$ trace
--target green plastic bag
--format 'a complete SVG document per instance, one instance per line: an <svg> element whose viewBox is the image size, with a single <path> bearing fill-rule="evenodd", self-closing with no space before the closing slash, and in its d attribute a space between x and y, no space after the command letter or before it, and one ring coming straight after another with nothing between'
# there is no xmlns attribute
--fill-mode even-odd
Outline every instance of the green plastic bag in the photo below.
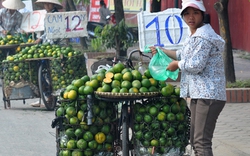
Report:
<svg viewBox="0 0 250 156"><path fill-rule="evenodd" d="M178 70L171 72L173 71L166 70L167 66L172 62L172 59L167 56L161 49L157 48L157 52L151 59L148 67L150 72L150 73L154 79L158 80L163 81L167 80L169 78L175 81L178 77L179 69L176 69ZM144 51L145 52L150 52L150 51L149 47L146 47Z"/></svg>

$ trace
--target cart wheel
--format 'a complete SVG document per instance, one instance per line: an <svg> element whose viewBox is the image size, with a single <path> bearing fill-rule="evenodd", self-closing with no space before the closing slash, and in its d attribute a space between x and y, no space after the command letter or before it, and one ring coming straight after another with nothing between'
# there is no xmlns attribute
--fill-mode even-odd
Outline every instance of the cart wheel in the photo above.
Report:
<svg viewBox="0 0 250 156"><path fill-rule="evenodd" d="M7 100L7 99L5 95L5 89L4 91L5 85L4 87L4 82L3 78L1 79L2 83L2 91L3 95L4 107L5 109L10 108L11 104L10 105L10 100Z"/></svg>
<svg viewBox="0 0 250 156"><path fill-rule="evenodd" d="M38 82L40 95L47 110L54 110L54 109L56 105L57 98L54 96L52 94L53 91L52 90L51 79L49 70L49 66L47 61L46 61L40 65L38 73Z"/></svg>

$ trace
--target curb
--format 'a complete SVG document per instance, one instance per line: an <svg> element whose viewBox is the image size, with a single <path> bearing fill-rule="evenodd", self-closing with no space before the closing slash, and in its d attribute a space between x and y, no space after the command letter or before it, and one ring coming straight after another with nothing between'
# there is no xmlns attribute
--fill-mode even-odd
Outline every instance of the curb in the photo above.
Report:
<svg viewBox="0 0 250 156"><path fill-rule="evenodd" d="M245 103L250 102L250 88L227 88L226 91L227 99L227 103Z"/></svg>

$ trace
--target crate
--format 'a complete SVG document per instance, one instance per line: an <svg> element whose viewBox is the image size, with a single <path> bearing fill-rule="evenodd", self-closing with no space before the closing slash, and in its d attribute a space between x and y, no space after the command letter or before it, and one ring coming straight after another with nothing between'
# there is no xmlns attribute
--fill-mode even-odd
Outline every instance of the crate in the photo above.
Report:
<svg viewBox="0 0 250 156"><path fill-rule="evenodd" d="M143 103L137 103L133 108L134 113L133 120L134 124L133 129L134 136L135 153L138 155L168 155L166 154L175 155L181 155L185 152L185 148L189 142L190 116L190 112L188 108L184 99L174 96L172 97L158 97L150 99Z"/></svg>
<svg viewBox="0 0 250 156"><path fill-rule="evenodd" d="M38 71L38 66L36 62L32 61L18 61L14 62L4 62L2 63L3 75L3 86L4 94L7 99L22 99L35 98L41 96L39 95L38 84L38 77L37 79Z"/></svg>
<svg viewBox="0 0 250 156"><path fill-rule="evenodd" d="M112 103L98 100L94 98L90 101L87 102L87 98L83 98L76 101L63 100L59 100L60 105L56 109L56 119L61 118L65 118L61 122L61 126L57 126L56 131L57 151L57 155L60 155L62 153L68 153L72 154L77 152L84 155L105 154L113 155L112 153L114 152L115 122L112 120L116 118L116 107ZM106 138L104 142L98 143L95 139L95 135L101 132L105 134ZM73 147L69 146L70 142L77 142ZM71 116L69 113L69 106L71 110ZM88 105L91 101L92 106Z"/></svg>

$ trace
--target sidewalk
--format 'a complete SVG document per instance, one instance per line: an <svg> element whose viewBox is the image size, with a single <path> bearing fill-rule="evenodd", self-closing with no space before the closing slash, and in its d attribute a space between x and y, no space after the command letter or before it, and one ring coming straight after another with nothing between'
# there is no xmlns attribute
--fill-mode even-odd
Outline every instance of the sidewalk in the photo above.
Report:
<svg viewBox="0 0 250 156"><path fill-rule="evenodd" d="M213 146L214 156L249 156L250 154L250 132L249 134L250 128L250 103L227 103L225 106L218 119L217 125L215 130L213 142Z"/></svg>

